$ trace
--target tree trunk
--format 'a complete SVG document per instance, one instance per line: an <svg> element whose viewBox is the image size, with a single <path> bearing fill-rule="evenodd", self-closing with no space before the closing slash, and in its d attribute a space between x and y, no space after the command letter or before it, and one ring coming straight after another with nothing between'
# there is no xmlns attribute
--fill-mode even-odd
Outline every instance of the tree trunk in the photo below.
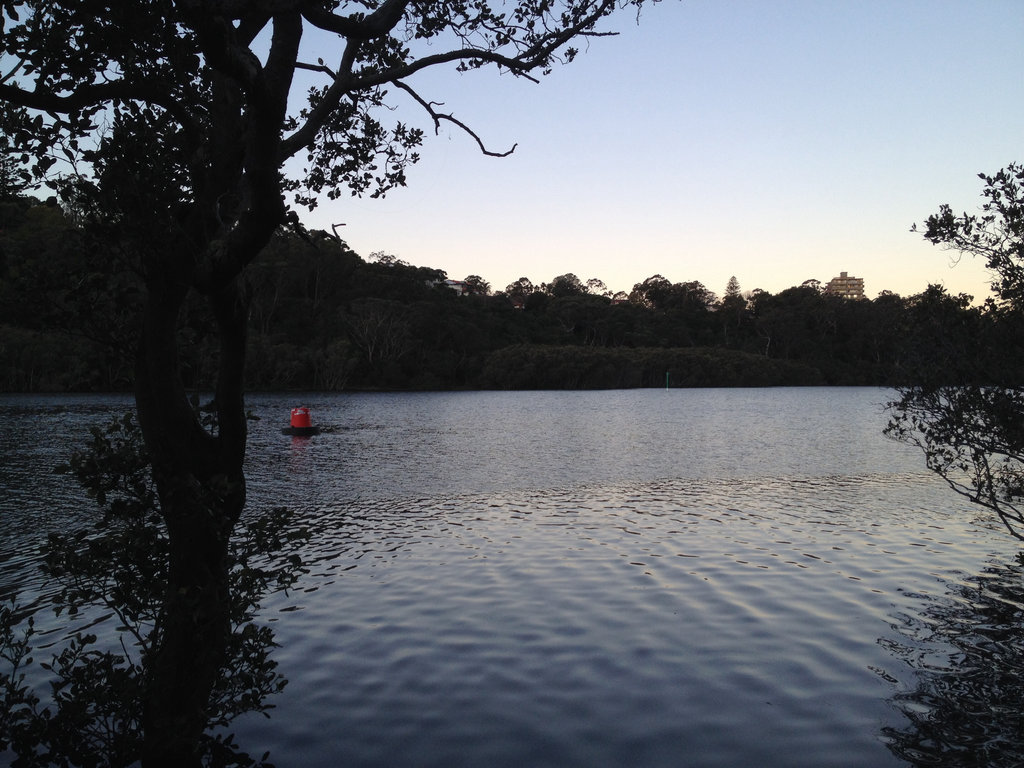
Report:
<svg viewBox="0 0 1024 768"><path fill-rule="evenodd" d="M156 646L149 661L144 716L144 765L148 768L159 766L200 766L197 746L208 723L207 705L223 664L230 632L229 596L226 562L227 547L234 511L194 477L165 479L161 499L170 535L170 577Z"/></svg>
<svg viewBox="0 0 1024 768"><path fill-rule="evenodd" d="M242 386L245 343L245 314L233 285L211 299L222 346L216 401L219 433L211 435L199 422L180 380L176 339L177 319L186 290L166 287L150 288L136 374L136 402L169 537L169 581L151 655L148 659L143 721L145 766L199 766L197 747L208 721L207 705L225 659L231 627L227 558L229 538L245 503L245 485L242 470L246 438Z"/></svg>

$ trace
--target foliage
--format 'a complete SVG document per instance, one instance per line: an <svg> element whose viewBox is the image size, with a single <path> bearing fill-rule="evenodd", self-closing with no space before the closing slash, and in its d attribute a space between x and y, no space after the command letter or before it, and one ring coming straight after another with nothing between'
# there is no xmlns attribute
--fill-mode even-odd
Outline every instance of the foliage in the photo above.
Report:
<svg viewBox="0 0 1024 768"><path fill-rule="evenodd" d="M534 293L536 289L532 282L525 275L507 286L504 290L505 295L517 301L521 304L525 301L526 297Z"/></svg>
<svg viewBox="0 0 1024 768"><path fill-rule="evenodd" d="M1024 541L1024 387L1021 383L1022 337L1020 331L1024 315L1024 166L1011 165L992 176L979 175L985 183L981 215L954 215L947 204L927 220L924 236L931 242L951 248L962 254L983 257L992 273L996 301L990 300L985 318L973 317L975 328L946 324L933 336L947 346L939 362L917 361L914 385L901 388L899 399L889 404L892 416L886 432L891 436L922 448L928 467L966 498L995 512L1013 535ZM978 326L982 320L997 320L999 325ZM929 317L948 317L948 312L928 312ZM980 354L967 351L971 345L984 349ZM942 296L928 299L949 302Z"/></svg>
<svg viewBox="0 0 1024 768"><path fill-rule="evenodd" d="M161 629L163 593L168 587L168 542L149 465L135 418L129 413L104 428L92 428L89 447L74 453L68 465L58 469L73 475L98 506L100 517L89 530L52 534L44 547L43 570L56 587L52 595L53 611L106 627L109 631L75 632L49 662L38 664L52 679L48 705L26 682L26 670L36 663L31 655L36 623L30 614L24 621L15 606L0 607L0 654L11 670L0 676L3 715L0 719L0 748L10 748L18 757L17 766L52 765L114 766L132 764L141 753L143 700L151 681L147 667ZM269 655L274 643L271 629L253 622L261 598L270 591L290 588L303 570L297 551L307 535L284 509L275 509L260 518L247 521L232 544L230 562L232 632L224 664L207 706L209 729L201 747L207 765L263 765L240 752L223 732L233 719L246 712L265 712L270 706L265 699L286 684ZM110 619L99 621L106 615L114 615L117 639L109 634Z"/></svg>
<svg viewBox="0 0 1024 768"><path fill-rule="evenodd" d="M557 298L582 295L587 292L587 286L574 274L568 273L553 278L551 282L542 286L542 290Z"/></svg>
<svg viewBox="0 0 1024 768"><path fill-rule="evenodd" d="M963 386L905 388L901 390L901 399L893 405L895 414L886 429L887 435L922 448L928 468L943 478L953 489L973 502L993 510L1014 536L1024 540L1024 390L1018 388Z"/></svg>
<svg viewBox="0 0 1024 768"><path fill-rule="evenodd" d="M491 287L488 282L478 275L468 275L463 282L466 294L486 296L491 294Z"/></svg>
<svg viewBox="0 0 1024 768"><path fill-rule="evenodd" d="M956 216L948 204L941 205L939 212L926 219L923 236L932 243L966 254L983 258L993 277L992 288L999 300L1020 311L1024 310L1024 182L1024 164L1013 163L993 175L979 174L979 178L985 183L982 191L983 201L979 215L965 213ZM911 231L919 231L915 224Z"/></svg>
<svg viewBox="0 0 1024 768"><path fill-rule="evenodd" d="M735 276L731 276L728 281L724 293L724 297L728 299L734 299L741 298L741 292L739 282Z"/></svg>

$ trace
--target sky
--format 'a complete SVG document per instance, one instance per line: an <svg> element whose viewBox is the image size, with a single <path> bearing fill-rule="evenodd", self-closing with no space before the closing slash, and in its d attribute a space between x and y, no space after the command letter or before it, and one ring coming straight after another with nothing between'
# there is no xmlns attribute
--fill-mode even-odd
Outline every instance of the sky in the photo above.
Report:
<svg viewBox="0 0 1024 768"><path fill-rule="evenodd" d="M382 250L412 264L443 269L454 279L479 274L497 291L524 275L537 285L564 273L603 280L612 291L625 290L657 273L673 282L698 281L721 296L731 275L745 292L757 288L774 293L812 278L825 282L844 271L864 279L869 298L886 289L909 297L933 283L983 299L990 293L984 264L929 244L909 229L948 202L957 212L978 210L982 183L976 176L1024 159L1024 3L1019 0L669 0L636 13L626 9L602 27L621 34L590 40L574 63L556 69L537 84L487 70L461 75L452 70L425 72L409 83L474 129L492 150L517 149L507 158L484 157L472 138L452 127L435 135L427 119L412 108L397 113L429 130L418 162L408 173L408 185L382 199L327 199L303 220L314 229L345 223L339 233L360 256Z"/></svg>

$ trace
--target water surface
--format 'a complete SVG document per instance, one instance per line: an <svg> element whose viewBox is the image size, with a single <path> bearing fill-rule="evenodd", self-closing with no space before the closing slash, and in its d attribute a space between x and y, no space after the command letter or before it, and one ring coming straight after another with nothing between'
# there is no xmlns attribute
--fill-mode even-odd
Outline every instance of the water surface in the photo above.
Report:
<svg viewBox="0 0 1024 768"><path fill-rule="evenodd" d="M940 711L935 692L957 685L968 637L999 631L1000 653L988 653L988 664L1018 657L1021 573L1013 539L923 470L920 454L883 438L885 389L790 389L332 395L256 396L248 462L253 513L271 504L289 504L314 533L305 555L311 567L297 591L270 597L261 616L278 632L280 669L290 681L269 721L257 716L238 724L238 741L253 755L268 749L277 766L845 766L926 764L946 748L914 713ZM0 503L2 585L34 588L27 541L65 517L72 490L54 480L26 489L26 473L40 472L86 424L124 405L115 400L52 402L0 399L5 424L33 421L38 443L3 435L5 501ZM1010 764L1014 746L999 745L1021 722L1015 711L984 715L991 765ZM303 403L330 432L308 439L281 436L289 407ZM969 748L979 728L938 730L949 741ZM1009 662L1000 695L1022 690ZM956 697L944 697L941 712L956 711ZM944 638L943 621L960 629Z"/></svg>

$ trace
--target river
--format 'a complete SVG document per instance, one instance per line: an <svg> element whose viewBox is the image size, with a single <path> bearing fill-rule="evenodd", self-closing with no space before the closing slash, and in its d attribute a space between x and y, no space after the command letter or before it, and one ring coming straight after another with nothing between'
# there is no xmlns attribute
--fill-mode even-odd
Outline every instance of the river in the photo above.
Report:
<svg viewBox="0 0 1024 768"><path fill-rule="evenodd" d="M268 719L254 715L235 723L236 740L252 755L268 750L278 768L345 766L878 766L954 764L949 757L989 750L985 765L1011 765L1020 755L1022 575L1017 544L984 510L970 506L924 469L920 452L882 437L888 391L869 387L572 392L255 395L247 468L252 511L287 504L313 533L303 555L309 566L297 589L269 596L259 617L277 632L279 670L290 680ZM90 508L66 477L49 472L87 432L130 405L126 397L0 397L0 590L32 601L47 591L35 568L37 543L48 531L84 523ZM327 432L310 439L281 435L292 405L307 405ZM991 702L1015 695L1017 706L1003 712ZM51 636L61 634L60 618L43 622Z"/></svg>

